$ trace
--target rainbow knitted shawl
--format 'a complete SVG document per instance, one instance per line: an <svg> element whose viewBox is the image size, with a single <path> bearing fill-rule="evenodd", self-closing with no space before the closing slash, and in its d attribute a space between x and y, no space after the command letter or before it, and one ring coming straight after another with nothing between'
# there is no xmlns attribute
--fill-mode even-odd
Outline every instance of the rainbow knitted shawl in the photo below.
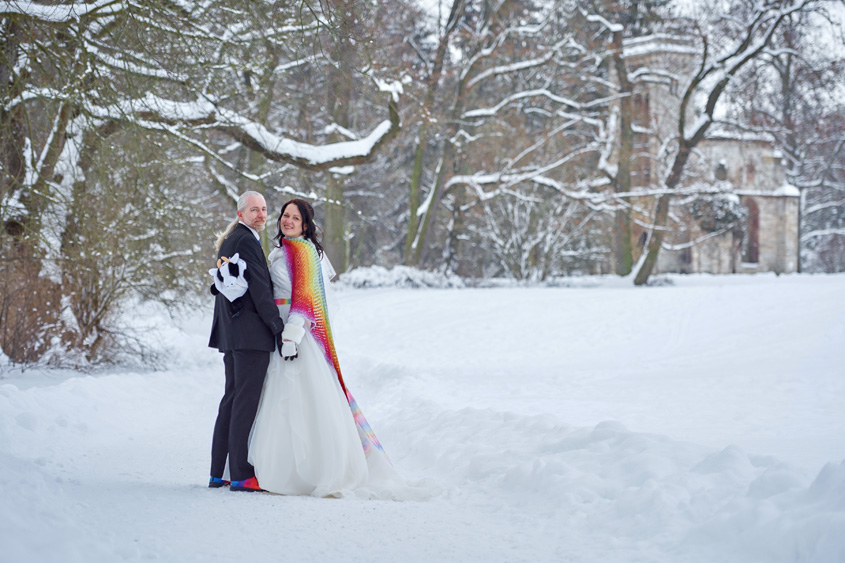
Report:
<svg viewBox="0 0 845 563"><path fill-rule="evenodd" d="M323 351L326 361L333 366L340 385L344 392L352 412L365 454L369 456L374 448L384 452L383 448L343 380L327 313L326 295L320 260L316 248L311 242L301 238L282 239L292 286L291 304L290 313L297 313L311 322L311 334Z"/></svg>

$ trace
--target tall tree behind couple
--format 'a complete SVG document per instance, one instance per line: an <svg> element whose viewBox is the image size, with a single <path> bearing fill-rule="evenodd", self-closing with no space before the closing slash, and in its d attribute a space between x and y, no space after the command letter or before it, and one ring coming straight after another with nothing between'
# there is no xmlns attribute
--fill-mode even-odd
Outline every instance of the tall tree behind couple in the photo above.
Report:
<svg viewBox="0 0 845 563"><path fill-rule="evenodd" d="M239 197L236 218L218 238L218 266L225 268L223 261L236 259L247 288L236 293L225 291L218 277L212 290L216 298L209 346L223 352L225 387L213 433L210 488L227 486L234 491L266 491L287 495L340 496L353 495L376 498L421 499L437 493L437 487L428 482L407 483L399 477L344 382L334 344L326 296L326 283L335 275L320 243L311 205L297 198L283 204L276 225L278 230L268 268L258 233L264 229L267 218L266 202L260 193L247 191Z"/></svg>

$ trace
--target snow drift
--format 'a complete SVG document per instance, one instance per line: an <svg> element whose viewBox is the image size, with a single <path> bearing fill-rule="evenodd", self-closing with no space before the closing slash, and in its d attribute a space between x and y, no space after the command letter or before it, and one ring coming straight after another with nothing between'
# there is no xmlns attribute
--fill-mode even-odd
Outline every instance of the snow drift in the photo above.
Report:
<svg viewBox="0 0 845 563"><path fill-rule="evenodd" d="M205 347L211 310L201 311L174 324L164 312L148 309L173 349L173 366L160 372L110 371L94 375L6 370L0 381L0 472L7 484L0 490L0 558L4 561L137 561L279 560L458 561L840 562L845 559L845 359L845 276L674 277L672 286L634 289L599 279L585 288L403 289L345 289L337 294L343 308L334 328L346 379L399 471L408 479L433 478L444 492L423 503L235 494L206 488L211 429L223 384L219 354Z"/></svg>

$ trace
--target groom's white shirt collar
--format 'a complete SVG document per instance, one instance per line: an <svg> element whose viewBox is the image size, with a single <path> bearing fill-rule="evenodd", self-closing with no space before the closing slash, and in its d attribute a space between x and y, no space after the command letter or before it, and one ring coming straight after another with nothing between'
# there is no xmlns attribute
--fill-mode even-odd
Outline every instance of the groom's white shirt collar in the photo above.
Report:
<svg viewBox="0 0 845 563"><path fill-rule="evenodd" d="M260 242L260 236L258 232L248 225L242 221L239 221L239 224L243 225L249 229L253 234L258 241Z"/></svg>

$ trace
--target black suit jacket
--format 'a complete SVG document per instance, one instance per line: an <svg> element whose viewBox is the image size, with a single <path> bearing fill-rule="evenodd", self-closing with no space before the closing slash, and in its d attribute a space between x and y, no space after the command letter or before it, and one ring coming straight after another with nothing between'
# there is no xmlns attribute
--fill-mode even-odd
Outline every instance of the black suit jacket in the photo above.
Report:
<svg viewBox="0 0 845 563"><path fill-rule="evenodd" d="M255 350L273 352L276 345L275 335L283 331L284 325L274 301L270 274L266 258L260 243L249 228L239 223L223 242L218 253L218 260L222 255L230 258L237 253L247 264L247 270L250 274L247 292L235 302L240 306L234 306L222 293L216 296L209 347L216 348L223 352L235 350Z"/></svg>

